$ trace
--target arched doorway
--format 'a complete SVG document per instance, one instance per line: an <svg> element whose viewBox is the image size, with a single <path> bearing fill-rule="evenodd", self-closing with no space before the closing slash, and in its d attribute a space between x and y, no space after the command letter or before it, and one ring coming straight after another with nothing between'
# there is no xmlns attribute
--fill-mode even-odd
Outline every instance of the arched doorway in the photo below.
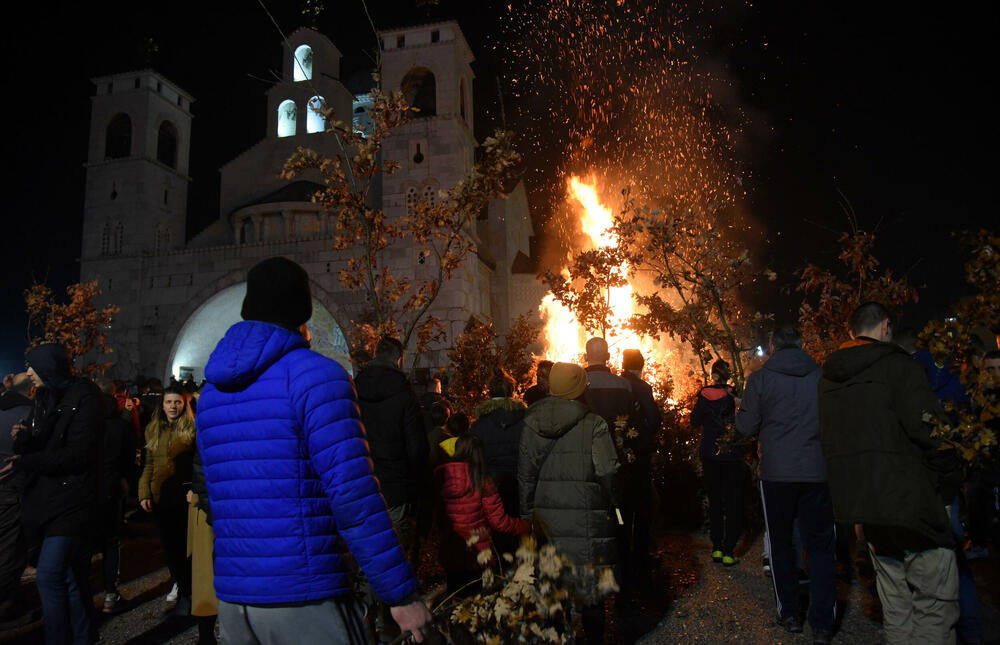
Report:
<svg viewBox="0 0 1000 645"><path fill-rule="evenodd" d="M163 381L168 382L171 376L180 380L188 379L199 383L204 377L204 368L211 353L228 328L241 320L240 312L246 292L246 283L242 282L228 287L212 296L196 309L184 324L173 343ZM313 315L308 324L312 338L312 349L338 362L350 372L352 368L347 344L343 333L334 318L321 302L313 298Z"/></svg>

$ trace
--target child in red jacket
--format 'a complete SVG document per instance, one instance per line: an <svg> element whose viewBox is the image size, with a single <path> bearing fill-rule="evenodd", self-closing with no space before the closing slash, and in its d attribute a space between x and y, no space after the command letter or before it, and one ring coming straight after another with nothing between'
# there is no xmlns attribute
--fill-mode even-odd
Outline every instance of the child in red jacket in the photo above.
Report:
<svg viewBox="0 0 1000 645"><path fill-rule="evenodd" d="M456 442L453 460L438 467L435 472L439 486L439 500L443 506L442 521L442 536L439 554L441 563L446 572L449 594L479 578L484 568L494 563L492 531L516 535L528 534L531 529L529 522L507 515L493 481L488 477L483 446L480 438L468 433ZM489 552L489 558L485 563L477 558L481 552ZM466 588L467 593L475 592L475 584Z"/></svg>

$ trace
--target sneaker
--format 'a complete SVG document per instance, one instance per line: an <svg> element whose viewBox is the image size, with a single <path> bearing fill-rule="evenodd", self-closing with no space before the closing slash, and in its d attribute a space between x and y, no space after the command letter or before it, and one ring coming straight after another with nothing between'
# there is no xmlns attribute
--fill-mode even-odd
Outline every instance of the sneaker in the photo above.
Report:
<svg viewBox="0 0 1000 645"><path fill-rule="evenodd" d="M723 552L717 549L712 551L711 555L713 562L719 563L723 562Z"/></svg>
<svg viewBox="0 0 1000 645"><path fill-rule="evenodd" d="M723 565L727 567L736 565L740 560L731 554L723 556L722 561Z"/></svg>
<svg viewBox="0 0 1000 645"><path fill-rule="evenodd" d="M771 571L771 567L770 563L769 558L765 556L765 557L762 558L762 567L764 572L768 573Z"/></svg>
<svg viewBox="0 0 1000 645"><path fill-rule="evenodd" d="M801 620L795 616L789 616L779 620L778 624L790 633L799 633L803 632L803 625Z"/></svg>
<svg viewBox="0 0 1000 645"><path fill-rule="evenodd" d="M171 603L177 601L178 597L179 591L177 584L175 582L166 597L166 602Z"/></svg>
<svg viewBox="0 0 1000 645"><path fill-rule="evenodd" d="M121 595L117 592L112 593L105 593L104 598L103 607L102 611L105 613L112 613L121 600Z"/></svg>
<svg viewBox="0 0 1000 645"><path fill-rule="evenodd" d="M987 547L975 544L971 544L965 551L965 556L967 560L981 559L989 557L989 551Z"/></svg>

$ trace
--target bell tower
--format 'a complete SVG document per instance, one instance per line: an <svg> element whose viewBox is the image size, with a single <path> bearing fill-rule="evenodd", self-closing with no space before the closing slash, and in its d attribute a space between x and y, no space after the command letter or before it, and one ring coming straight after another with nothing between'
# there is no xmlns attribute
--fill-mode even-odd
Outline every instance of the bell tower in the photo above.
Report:
<svg viewBox="0 0 1000 645"><path fill-rule="evenodd" d="M93 97L86 177L82 255L82 274L86 280L98 277L95 265L110 260L164 253L184 247L187 203L192 97L178 86L151 69L91 79L97 88Z"/></svg>

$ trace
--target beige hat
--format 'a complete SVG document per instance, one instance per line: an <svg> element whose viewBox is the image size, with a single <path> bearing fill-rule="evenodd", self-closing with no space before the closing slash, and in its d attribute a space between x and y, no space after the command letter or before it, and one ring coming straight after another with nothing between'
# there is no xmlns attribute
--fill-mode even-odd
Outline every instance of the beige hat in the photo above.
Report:
<svg viewBox="0 0 1000 645"><path fill-rule="evenodd" d="M587 388L588 382L586 371L580 365L559 362L552 366L549 378L549 391L551 395L562 399L573 400L579 398Z"/></svg>

